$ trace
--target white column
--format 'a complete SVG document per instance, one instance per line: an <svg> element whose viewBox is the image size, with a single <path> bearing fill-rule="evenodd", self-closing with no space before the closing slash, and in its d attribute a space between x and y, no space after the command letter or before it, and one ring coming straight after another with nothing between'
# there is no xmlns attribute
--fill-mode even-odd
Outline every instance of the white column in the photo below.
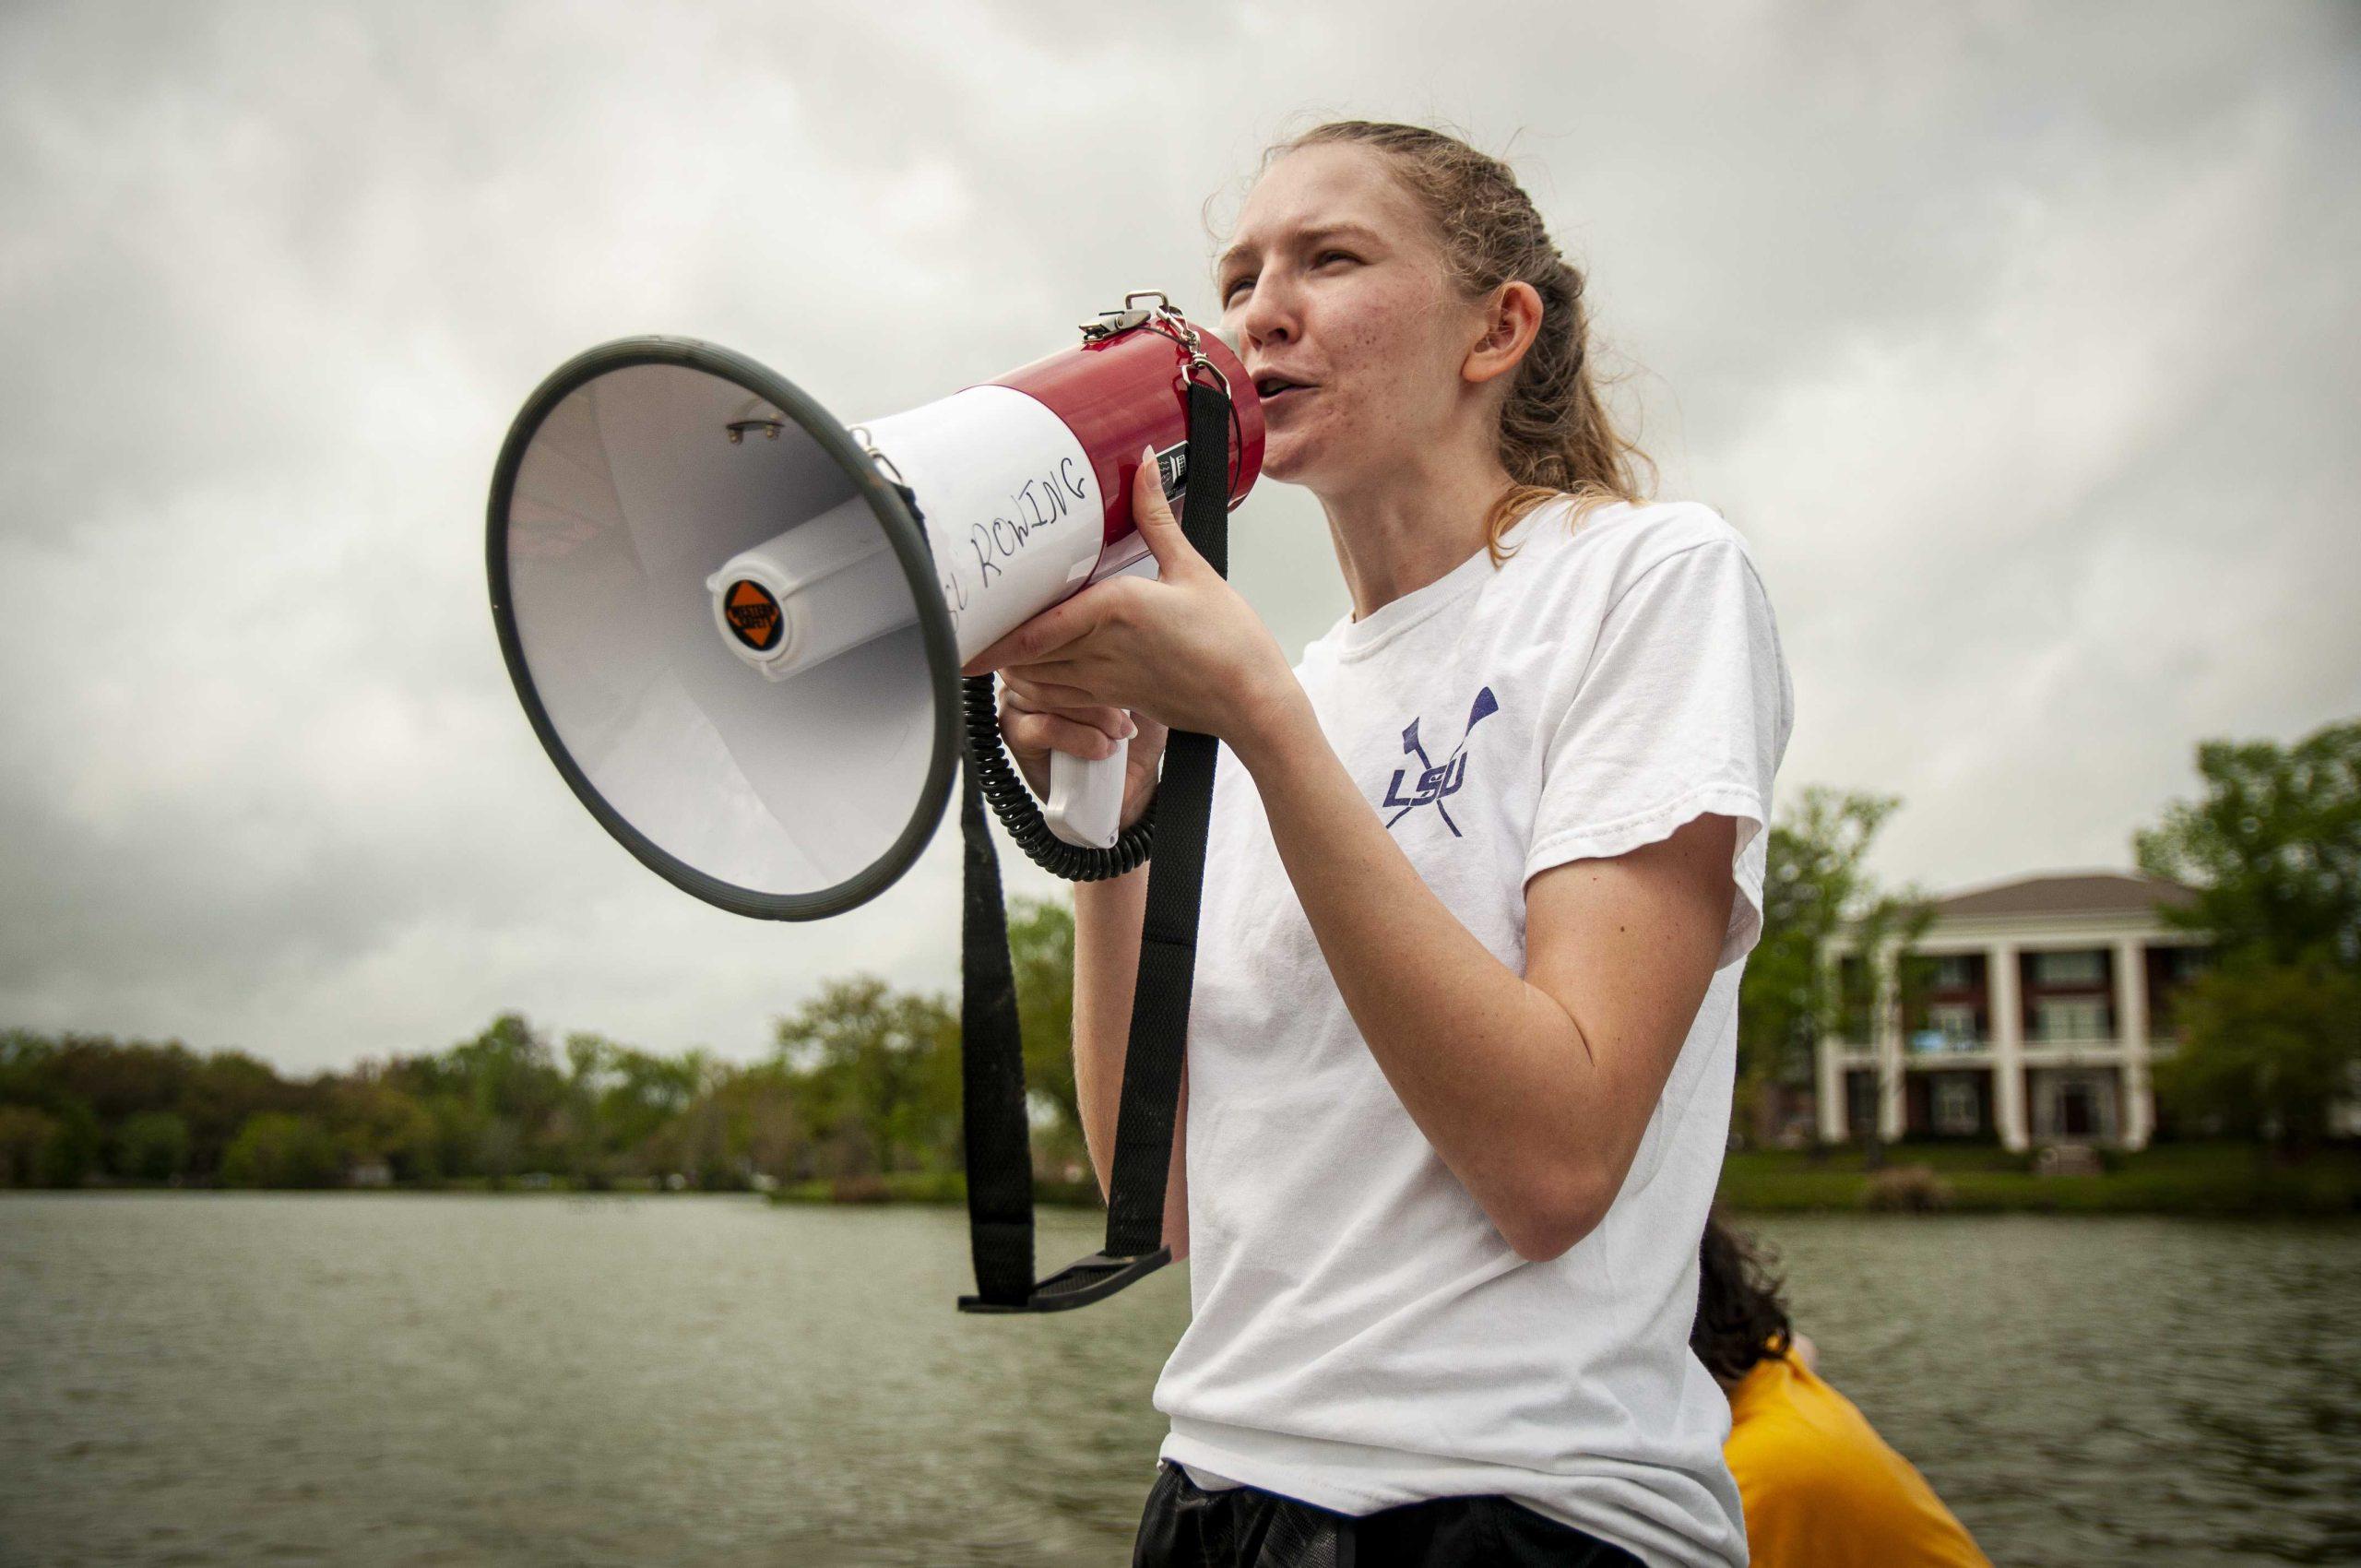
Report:
<svg viewBox="0 0 2361 1568"><path fill-rule="evenodd" d="M1878 1105L1880 1136L1890 1143L1903 1138L1905 1128L1904 1048L1896 946L1884 944L1874 956L1875 1002L1873 1012L1879 1085Z"/></svg>
<svg viewBox="0 0 2361 1568"><path fill-rule="evenodd" d="M2116 1032L2123 1060L2121 1075L2121 1131L2123 1146L2131 1149L2144 1148L2153 1131L2153 1106L2150 1067L2151 1058L2143 944L2137 938L2119 938L2114 945Z"/></svg>
<svg viewBox="0 0 2361 1568"><path fill-rule="evenodd" d="M2014 942L1995 942L1987 950L1987 997L1991 1018L1996 1122L2004 1147L2020 1152L2030 1145L2023 1058L2023 1012L2019 983L2019 953Z"/></svg>
<svg viewBox="0 0 2361 1568"><path fill-rule="evenodd" d="M1816 1054L1818 1094L1816 1110L1820 1139L1823 1142L1842 1142L1847 1135L1844 1093L1844 1071L1839 1039L1832 1035L1824 1035L1819 1039Z"/></svg>
<svg viewBox="0 0 2361 1568"><path fill-rule="evenodd" d="M1816 1109L1819 1135L1823 1143L1842 1142L1849 1135L1844 1090L1842 1008L1832 1008L1839 1026L1833 1031L1823 1031L1817 1041L1815 1060L1818 1092ZM1840 974L1841 954L1824 947L1816 956L1823 996L1835 996Z"/></svg>

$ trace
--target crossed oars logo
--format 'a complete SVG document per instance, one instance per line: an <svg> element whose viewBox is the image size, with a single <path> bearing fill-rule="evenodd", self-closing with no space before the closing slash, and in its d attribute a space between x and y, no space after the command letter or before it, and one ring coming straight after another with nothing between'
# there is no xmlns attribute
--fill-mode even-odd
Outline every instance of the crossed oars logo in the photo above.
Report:
<svg viewBox="0 0 2361 1568"><path fill-rule="evenodd" d="M1498 710L1499 705L1488 685L1477 693L1460 742L1439 766L1431 761L1420 741L1417 718L1403 731L1403 752L1416 755L1421 766L1412 793L1406 796L1401 791L1408 768L1395 769L1381 806L1403 808L1386 821L1388 829L1416 807L1432 803L1454 837L1464 836L1442 805L1443 798L1461 789L1466 767L1465 746L1475 726L1485 717Z"/></svg>

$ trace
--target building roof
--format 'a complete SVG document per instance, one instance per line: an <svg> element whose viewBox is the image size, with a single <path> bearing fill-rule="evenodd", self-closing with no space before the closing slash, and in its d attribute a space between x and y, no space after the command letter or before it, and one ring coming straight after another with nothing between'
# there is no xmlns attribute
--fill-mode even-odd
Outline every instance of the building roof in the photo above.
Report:
<svg viewBox="0 0 2361 1568"><path fill-rule="evenodd" d="M2097 871L2029 875L1959 892L1935 899L1933 907L1937 920L2031 916L2132 914L2148 912L2157 907L2186 908L2195 903L2196 892L2180 883L2137 873Z"/></svg>

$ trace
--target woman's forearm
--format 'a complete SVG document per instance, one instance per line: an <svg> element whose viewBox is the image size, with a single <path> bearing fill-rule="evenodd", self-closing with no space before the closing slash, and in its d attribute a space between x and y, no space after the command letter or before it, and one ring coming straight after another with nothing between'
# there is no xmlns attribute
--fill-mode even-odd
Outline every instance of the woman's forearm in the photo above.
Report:
<svg viewBox="0 0 2361 1568"><path fill-rule="evenodd" d="M1074 885L1074 965L1072 1004L1072 1028L1077 1098L1087 1149L1103 1193L1109 1189L1128 1027L1143 926L1147 871L1144 868L1119 877Z"/></svg>
<svg viewBox="0 0 2361 1568"><path fill-rule="evenodd" d="M1519 1253L1534 1257L1561 1250L1570 1214L1588 1194L1579 1129L1596 1102L1595 1064L1567 1009L1494 956L1427 885L1330 747L1301 689L1290 683L1231 746L1255 780L1278 851L1346 1005L1389 1083L1437 1152Z"/></svg>
<svg viewBox="0 0 2361 1568"><path fill-rule="evenodd" d="M1111 1194L1111 1174L1150 868L1144 867L1119 877L1074 885L1074 968L1072 1005L1072 1027L1076 1092L1087 1150L1103 1194ZM1187 1253L1185 1144L1187 1075L1184 1061L1167 1190L1163 1240L1178 1259Z"/></svg>

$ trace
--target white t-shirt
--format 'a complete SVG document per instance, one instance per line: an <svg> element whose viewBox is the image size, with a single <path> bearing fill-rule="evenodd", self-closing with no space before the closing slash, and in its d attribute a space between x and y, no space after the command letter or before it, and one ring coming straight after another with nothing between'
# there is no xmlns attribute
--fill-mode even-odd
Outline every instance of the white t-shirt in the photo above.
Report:
<svg viewBox="0 0 2361 1568"><path fill-rule="evenodd" d="M1734 907L1717 968L1619 1194L1598 1228L1555 1260L1523 1260L1429 1144L1378 1067L1343 1001L1278 854L1253 780L1225 746L1218 757L1190 1030L1186 1147L1192 1317L1156 1384L1153 1403L1171 1420L1161 1451L1207 1485L1239 1481L1351 1515L1431 1497L1498 1492L1663 1564L1743 1565L1747 1559L1738 1495L1721 1455L1730 1420L1725 1396L1687 1348L1698 1294L1698 1241L1721 1165L1731 1106L1738 975L1758 932L1774 777L1792 728L1792 693L1771 608L1744 541L1714 510L1695 504L1599 506L1570 532L1563 499L1529 512L1505 537L1515 552L1497 571L1482 550L1441 578L1313 641L1296 668L1326 737L1429 886L1496 957L1524 974L1525 881L1563 861L1624 854L1708 812L1737 818Z"/></svg>

